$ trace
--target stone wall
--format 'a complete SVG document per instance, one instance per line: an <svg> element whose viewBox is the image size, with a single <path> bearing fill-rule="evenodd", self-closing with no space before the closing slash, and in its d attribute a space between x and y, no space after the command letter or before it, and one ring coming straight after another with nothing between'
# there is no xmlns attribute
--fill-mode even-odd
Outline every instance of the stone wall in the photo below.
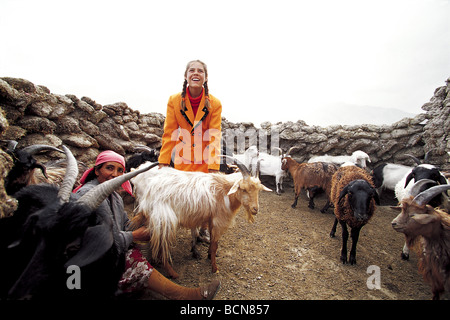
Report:
<svg viewBox="0 0 450 320"><path fill-rule="evenodd" d="M102 106L90 98L52 94L48 88L17 78L0 78L0 140L12 139L19 142L18 148L32 144L41 143L55 146L68 145L78 160L90 165L101 150L111 149L123 155L131 154L135 146L140 144L155 148L160 148L165 116L159 113L142 114L138 111L132 110L123 102ZM437 88L429 102L425 103L422 108L425 112L413 118L407 118L390 125L369 125L345 126L338 125L326 127L310 126L303 121L278 123L264 122L259 129L251 123L232 123L223 118L222 124L224 140L229 142L226 146L233 152L241 152L250 145L257 144L264 150L270 150L272 146L280 146L285 153L290 147L297 147L292 155L299 161L304 161L314 155L331 154L329 155L350 154L356 150L362 150L370 155L373 166L382 161L387 161L412 165L411 160L404 154L411 154L422 159L429 150L431 155L430 162L446 170L450 169L449 157L450 145L449 133L450 125L450 77L444 86ZM10 167L11 159L2 151L0 157L5 159L0 166L0 175L4 176ZM245 147L237 141L239 135L246 136ZM48 154L48 157L61 157L57 152ZM0 193L0 201L4 200Z"/></svg>

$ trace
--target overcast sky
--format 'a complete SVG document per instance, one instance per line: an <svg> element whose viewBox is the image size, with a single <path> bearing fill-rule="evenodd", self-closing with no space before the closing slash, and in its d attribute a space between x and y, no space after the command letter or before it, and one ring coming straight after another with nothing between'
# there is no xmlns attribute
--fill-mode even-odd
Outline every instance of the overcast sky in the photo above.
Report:
<svg viewBox="0 0 450 320"><path fill-rule="evenodd" d="M165 113L169 96L182 90L186 63L194 58L202 60L208 64L210 93L221 99L223 107L222 115L233 122L250 121L257 125L264 121L297 121L325 106L349 105L394 108L415 113L421 113L421 106L431 98L435 89L443 85L450 74L450 0L444 0L321 0L314 1L258 0L199 1L195 0L122 1L0 0L0 26L2 41L0 53L0 77L18 77L47 87L54 93L90 97L102 105L125 101L130 108L144 113L155 112Z"/></svg>

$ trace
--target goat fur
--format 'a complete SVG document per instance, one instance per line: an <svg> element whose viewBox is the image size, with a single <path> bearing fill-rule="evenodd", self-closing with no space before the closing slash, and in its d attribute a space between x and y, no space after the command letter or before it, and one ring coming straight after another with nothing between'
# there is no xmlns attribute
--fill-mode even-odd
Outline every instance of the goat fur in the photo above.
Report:
<svg viewBox="0 0 450 320"><path fill-rule="evenodd" d="M372 218L376 208L375 203L379 203L378 195L373 184L371 176L365 170L355 166L340 167L333 176L332 181L331 193L330 197L334 207L335 220L329 236L334 237L338 221L342 228L342 247L340 260L344 263L356 264L356 248L361 228ZM357 191L366 193L365 197L369 200L363 216L356 217L355 208L352 207L350 199L350 193L345 189L357 184L363 187ZM352 246L349 258L347 261L347 242L348 236L347 225L351 228Z"/></svg>
<svg viewBox="0 0 450 320"><path fill-rule="evenodd" d="M330 204L331 180L338 167L331 163L320 162L306 163L299 163L291 158L290 155L282 159L282 170L288 170L294 181L294 186L295 198L294 202L291 206L295 208L297 204L298 198L302 189L310 189L318 187L325 191L327 198L327 204L321 210L321 212L325 212L328 208ZM310 208L315 206L310 201Z"/></svg>
<svg viewBox="0 0 450 320"><path fill-rule="evenodd" d="M137 227L139 223L145 222L150 230L151 238L149 242L150 249L153 260L161 260L171 277L175 278L179 276L171 267L170 247L175 239L178 226L191 229L193 240L192 250L196 253L195 244L195 230L199 227L208 224L210 233L210 243L209 254L212 266L212 272L217 272L216 258L217 242L231 225L239 208L243 206L247 213L247 221L252 222L259 209L259 190L271 191L260 183L259 179L254 177L244 178L240 172L227 175L219 173L185 172L170 168L152 169L132 179L135 189L138 215L133 219L133 226Z"/></svg>
<svg viewBox="0 0 450 320"><path fill-rule="evenodd" d="M446 211L426 205L420 205L414 202L412 196L401 201L401 206L393 208L402 211L392 222L394 229L405 234L406 242L409 247L415 249L418 256L418 269L424 280L431 285L432 297L434 300L438 300L443 292L450 291L450 216Z"/></svg>

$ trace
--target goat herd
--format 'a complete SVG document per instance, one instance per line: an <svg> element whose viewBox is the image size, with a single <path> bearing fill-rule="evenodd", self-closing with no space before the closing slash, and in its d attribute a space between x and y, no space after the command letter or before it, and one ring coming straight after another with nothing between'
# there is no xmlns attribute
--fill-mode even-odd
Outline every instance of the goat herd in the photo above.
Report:
<svg viewBox="0 0 450 320"><path fill-rule="evenodd" d="M374 213L383 189L389 189L395 192L399 204L394 208L401 213L391 222L394 230L405 234L406 241L402 253L402 259L409 259L409 248L418 247L419 270L431 287L433 299L439 299L442 293L450 290L450 221L447 191L450 187L447 180L448 174L411 156L418 164L413 167L390 163L382 163L369 172L366 163L371 161L366 153L357 150L350 156L324 156L311 158L307 163L299 163L290 156L292 149L280 156L259 152L255 146L249 147L243 154L224 156L224 173L182 172L169 167L157 169L157 151L140 146L138 152L127 160L127 173L100 185L81 197L71 193L85 167L76 161L68 147L58 148L40 145L17 149L17 142L9 141L7 152L13 157L14 165L5 179L5 191L19 202L14 215L0 219L0 253L8 263L1 263L0 299L15 299L49 297L108 297L112 295L123 270L124 257L117 254L116 245L118 234L111 217L102 210L101 202L126 181L131 180L135 196L135 214L132 227L148 226L151 236L148 244L149 260L159 260L169 276L176 278L180 275L172 268L170 249L173 245L178 227L191 229L193 257L198 256L197 241L199 228L207 226L210 234L208 255L213 273L218 271L216 256L219 240L232 223L240 207L245 209L247 222L253 222L259 210L259 191L271 191L260 182L259 175L275 176L276 194L283 192L283 178L290 174L294 184L294 200L292 207L296 207L301 190L307 191L310 208L314 208L314 196L320 192L325 192L327 202L321 213L333 207L335 218L329 235L334 238L338 222L342 228L342 245L340 259L342 263L356 264L356 248L361 228L369 222ZM67 290L67 267L74 265L81 269L83 290ZM42 165L32 155L43 151L64 152L67 160ZM353 243L347 255L348 226ZM43 181L35 178L39 169L42 173Z"/></svg>

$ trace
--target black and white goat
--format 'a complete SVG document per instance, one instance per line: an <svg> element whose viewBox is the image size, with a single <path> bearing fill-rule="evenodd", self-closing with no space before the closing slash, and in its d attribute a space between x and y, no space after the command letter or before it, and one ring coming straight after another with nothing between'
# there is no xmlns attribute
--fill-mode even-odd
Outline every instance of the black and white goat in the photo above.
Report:
<svg viewBox="0 0 450 320"><path fill-rule="evenodd" d="M65 297L86 298L102 298L111 297L115 292L124 267L125 254L119 254L116 244L120 235L116 225L109 214L104 208L103 200L107 197L124 182L142 172L152 167L148 166L105 182L94 188L82 196L71 193L78 174L78 169L76 161L69 149L63 146L68 162L66 173L61 187L47 184L27 186L15 194L19 204L13 216L0 219L0 253L4 262L0 264L0 299L48 298L60 299ZM70 265L80 269L81 285L80 290L69 290L67 284L68 276L67 272Z"/></svg>
<svg viewBox="0 0 450 320"><path fill-rule="evenodd" d="M401 180L395 185L395 195L399 203L409 197L411 190L415 183L421 180L431 180L442 185L448 184L448 181L436 166L429 164L423 164L416 158L412 157L418 165L405 173ZM427 203L433 207L439 207L446 199L443 194L438 194ZM409 259L409 248L407 243L405 242L402 250L401 257L404 261ZM436 185L432 183L426 183L422 185L422 191Z"/></svg>

